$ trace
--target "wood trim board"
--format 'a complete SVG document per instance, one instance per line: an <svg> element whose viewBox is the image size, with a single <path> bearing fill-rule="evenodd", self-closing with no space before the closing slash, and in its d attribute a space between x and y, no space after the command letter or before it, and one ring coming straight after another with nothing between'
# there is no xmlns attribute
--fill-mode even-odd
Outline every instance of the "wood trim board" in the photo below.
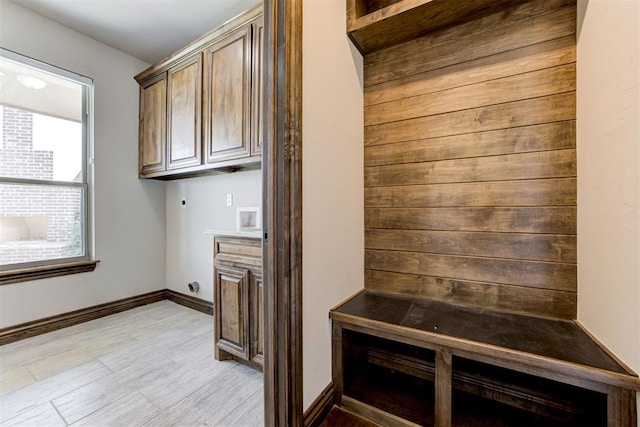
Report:
<svg viewBox="0 0 640 427"><path fill-rule="evenodd" d="M304 412L303 417L303 423L304 427L320 427L320 426L327 416L336 402L335 388L333 382L329 383Z"/></svg>
<svg viewBox="0 0 640 427"><path fill-rule="evenodd" d="M302 425L303 420L302 395L302 149L302 0L264 0L265 41L264 46L264 82L263 186L266 190L263 199L264 256L265 351L264 371L265 427Z"/></svg>
<svg viewBox="0 0 640 427"><path fill-rule="evenodd" d="M0 346L35 336L107 316L138 307L164 300L168 300L206 314L213 315L213 303L168 289L164 289L81 309L0 329Z"/></svg>
<svg viewBox="0 0 640 427"><path fill-rule="evenodd" d="M94 271L100 260L88 260L68 263L49 265L4 271L0 272L0 285L43 279L67 275Z"/></svg>
<svg viewBox="0 0 640 427"><path fill-rule="evenodd" d="M73 311L1 329L0 330L0 345L6 344L71 326L131 309L140 306L161 301L167 298L166 290L159 290L148 293Z"/></svg>
<svg viewBox="0 0 640 427"><path fill-rule="evenodd" d="M213 303L190 295L184 294L174 291L170 289L165 290L166 295L166 299L176 303L203 313L209 315L213 315Z"/></svg>

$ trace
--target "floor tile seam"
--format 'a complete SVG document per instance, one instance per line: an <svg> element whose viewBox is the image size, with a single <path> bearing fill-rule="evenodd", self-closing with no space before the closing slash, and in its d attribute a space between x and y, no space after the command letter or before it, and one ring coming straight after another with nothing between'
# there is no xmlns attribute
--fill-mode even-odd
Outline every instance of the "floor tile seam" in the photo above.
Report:
<svg viewBox="0 0 640 427"><path fill-rule="evenodd" d="M215 427L220 426L220 424L224 422L224 420L230 416L239 408L251 400L252 400L252 398L258 394L263 390L259 389L258 390L249 396L242 402L239 404L234 408L218 422L213 426L210 427ZM209 425L205 423L207 426Z"/></svg>
<svg viewBox="0 0 640 427"><path fill-rule="evenodd" d="M129 392L117 399L109 402L103 406L82 417L75 421L71 424L67 423L68 426L72 426L78 424L83 420L102 410L110 405L115 405L122 400L129 397L136 392L142 395L144 399L151 403L155 407L159 409L157 405L152 402L145 396L136 389L131 389ZM67 420L63 418L65 422ZM152 417L150 415L149 419ZM154 416L158 414L154 414ZM145 422L149 420L147 419Z"/></svg>
<svg viewBox="0 0 640 427"><path fill-rule="evenodd" d="M142 388L138 390L143 396L164 411L168 411L175 407L181 403L191 395L198 392L217 378L223 374L231 370L235 367L239 365L237 362L236 364L227 368L221 370L217 372L200 385L191 390L173 404L167 405L167 407L163 407L153 401L151 397L144 393ZM152 384L147 384L143 389L147 387Z"/></svg>
<svg viewBox="0 0 640 427"><path fill-rule="evenodd" d="M69 426L70 425L60 411L53 401L53 399L48 402L54 409L58 415L65 424L67 426Z"/></svg>

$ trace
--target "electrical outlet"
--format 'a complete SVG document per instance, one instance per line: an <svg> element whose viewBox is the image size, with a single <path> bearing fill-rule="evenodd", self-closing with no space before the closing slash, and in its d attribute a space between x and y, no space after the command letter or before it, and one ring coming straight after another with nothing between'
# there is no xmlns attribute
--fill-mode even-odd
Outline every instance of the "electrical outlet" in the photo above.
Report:
<svg viewBox="0 0 640 427"><path fill-rule="evenodd" d="M226 197L226 206L232 206L233 204L233 194L227 194Z"/></svg>

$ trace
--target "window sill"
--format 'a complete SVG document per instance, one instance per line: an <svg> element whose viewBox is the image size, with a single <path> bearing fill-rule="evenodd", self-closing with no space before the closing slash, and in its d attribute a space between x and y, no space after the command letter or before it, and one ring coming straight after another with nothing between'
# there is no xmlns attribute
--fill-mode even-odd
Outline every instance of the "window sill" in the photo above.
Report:
<svg viewBox="0 0 640 427"><path fill-rule="evenodd" d="M93 271L100 260L90 260L88 261L81 261L63 264L51 265L4 271L0 271L0 285L23 282L28 281L55 277Z"/></svg>

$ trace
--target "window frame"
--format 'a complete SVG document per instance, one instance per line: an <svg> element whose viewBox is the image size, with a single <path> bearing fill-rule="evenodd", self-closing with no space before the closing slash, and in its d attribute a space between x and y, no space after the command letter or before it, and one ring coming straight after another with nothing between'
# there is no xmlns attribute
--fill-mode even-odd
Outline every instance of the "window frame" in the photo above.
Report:
<svg viewBox="0 0 640 427"><path fill-rule="evenodd" d="M0 285L52 277L89 271L93 271L99 261L94 260L93 193L93 104L94 86L93 79L17 53L0 47L0 58L7 59L72 82L82 86L82 159L81 163L82 171L82 182L22 178L0 177L0 184L17 185L34 185L46 187L79 188L81 192L81 218L83 255L73 257L59 258L0 265Z"/></svg>

